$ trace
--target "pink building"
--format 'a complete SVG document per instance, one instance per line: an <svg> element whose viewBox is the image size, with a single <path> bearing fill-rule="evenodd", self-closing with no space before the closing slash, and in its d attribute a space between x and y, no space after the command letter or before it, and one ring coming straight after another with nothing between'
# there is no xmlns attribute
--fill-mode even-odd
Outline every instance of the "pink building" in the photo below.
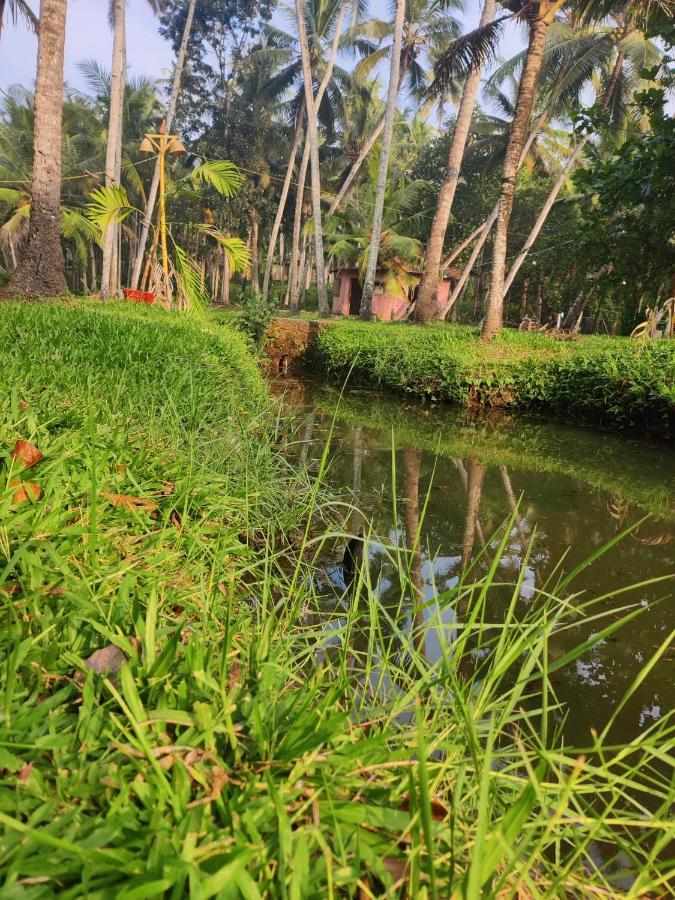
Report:
<svg viewBox="0 0 675 900"><path fill-rule="evenodd" d="M362 297L362 285L360 279L360 270L356 268L341 268L336 272L335 277L332 311L334 315L358 316ZM383 291L383 270L378 270L376 274L375 288L372 305L374 317L384 321L394 321L404 319L414 299L416 289L410 289L406 296L397 296ZM453 267L447 270L443 278L438 284L438 299L439 307L444 305L461 272ZM409 274L421 280L422 272L411 270Z"/></svg>

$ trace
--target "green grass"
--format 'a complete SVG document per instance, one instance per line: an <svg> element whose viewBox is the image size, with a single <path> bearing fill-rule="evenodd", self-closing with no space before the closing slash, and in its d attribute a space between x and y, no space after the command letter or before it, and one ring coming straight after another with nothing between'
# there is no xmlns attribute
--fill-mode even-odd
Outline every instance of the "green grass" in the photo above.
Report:
<svg viewBox="0 0 675 900"><path fill-rule="evenodd" d="M561 341L547 335L522 333L506 330L487 345L478 340L477 329L454 326L420 326L342 321L319 332L315 348L316 362L328 375L344 378L349 372L355 382L385 389L441 399L468 406L477 405L540 410L570 419L623 427L642 425L664 436L672 432L675 409L675 341L638 342L625 338L585 337L572 341Z"/></svg>
<svg viewBox="0 0 675 900"><path fill-rule="evenodd" d="M667 893L672 884L672 812L673 718L667 714L624 748L617 745L611 723L583 749L564 746L551 675L589 649L585 645L556 657L549 644L581 616L598 618L593 642L606 639L642 611L617 601L609 618L600 613L603 598L573 599L573 578L558 573L522 611L519 580L496 620L489 611L504 541L485 576L473 571L424 613L412 587L411 555L389 546L402 583L397 607L382 607L363 568L352 600L326 596L317 577L326 548L345 538L339 523L352 512L323 500L321 483L291 470L279 447L275 415L246 346L232 329L123 305L0 305L0 443L6 455L0 488L0 890L2 898L208 898L400 896L586 896L592 889L615 896L619 885L632 884L630 896ZM436 664L424 658L423 636L451 606L459 618ZM91 652L110 645L120 648L128 659L119 672L78 676ZM8 454L19 437L34 442L46 456L23 474ZM14 478L30 479L43 489L39 501L15 502ZM672 636L665 636L633 687L667 654ZM152 502L152 507L112 505L114 493Z"/></svg>

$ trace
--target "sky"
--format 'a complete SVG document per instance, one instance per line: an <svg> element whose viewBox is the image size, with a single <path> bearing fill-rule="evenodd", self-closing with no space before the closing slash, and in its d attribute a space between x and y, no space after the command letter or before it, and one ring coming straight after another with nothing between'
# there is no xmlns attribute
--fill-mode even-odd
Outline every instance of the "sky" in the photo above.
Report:
<svg viewBox="0 0 675 900"><path fill-rule="evenodd" d="M112 36L107 17L108 0L69 0L66 37L65 76L68 86L86 91L86 82L78 68L82 61L92 59L109 69L112 50ZM146 0L128 0L127 29L129 77L144 75L157 79L170 77L172 65L172 53L170 45L160 37L155 19ZM12 84L18 83L28 87L33 87L36 69L37 39L20 21L15 27L10 19L3 30L0 45L0 89L5 89ZM511 27L504 36L500 51L506 56L510 56L524 45L519 29ZM481 0L465 0L464 20L468 29L478 23ZM384 17L390 5L383 0L372 0L371 7L376 15ZM32 0L33 9L38 9L39 0Z"/></svg>

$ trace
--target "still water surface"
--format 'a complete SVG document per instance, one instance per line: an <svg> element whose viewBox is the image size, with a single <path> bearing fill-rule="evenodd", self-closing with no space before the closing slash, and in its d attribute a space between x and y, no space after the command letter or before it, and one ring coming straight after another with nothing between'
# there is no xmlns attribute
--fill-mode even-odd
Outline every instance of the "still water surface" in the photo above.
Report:
<svg viewBox="0 0 675 900"><path fill-rule="evenodd" d="M471 565L477 578L488 570L509 517L515 516L498 570L498 580L514 585L527 549L531 546L518 601L526 607L559 564L568 572L630 525L648 517L638 528L581 571L568 591L581 599L623 591L601 603L609 617L594 623L582 622L556 637L550 654L561 656L604 626L628 603L640 604L645 612L555 676L556 693L569 709L564 737L573 744L587 745L591 728L600 730L638 673L675 627L674 581L670 579L624 591L627 586L675 574L675 456L671 448L553 422L506 416L475 416L447 407L437 407L365 391L339 392L309 382L285 380L277 385L295 425L294 461L316 466L330 433L329 483L354 499L384 543L411 547L410 535L419 529L420 549L414 576L426 600L456 585L464 566ZM628 740L675 705L675 652L672 648L626 704L615 726L614 738ZM376 574L380 603L401 589L384 545L374 542L369 550L369 569ZM438 657L441 641L452 639L453 609L444 611L445 634L429 628L424 649L431 661ZM343 547L337 547L327 575L340 587Z"/></svg>

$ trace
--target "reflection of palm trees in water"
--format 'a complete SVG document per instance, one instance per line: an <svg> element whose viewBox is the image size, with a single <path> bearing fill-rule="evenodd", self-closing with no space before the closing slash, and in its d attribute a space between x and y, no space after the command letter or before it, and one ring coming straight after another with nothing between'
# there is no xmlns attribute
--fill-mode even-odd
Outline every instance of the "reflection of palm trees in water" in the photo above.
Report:
<svg viewBox="0 0 675 900"><path fill-rule="evenodd" d="M419 485L422 453L418 448L406 447L403 450L404 478L404 523L405 541L409 559L408 568L412 588L413 626L414 639L418 650L422 650L424 643L424 616L421 606L423 598L422 557L420 536Z"/></svg>
<svg viewBox="0 0 675 900"><path fill-rule="evenodd" d="M485 540L479 518L481 501L486 469L476 458L470 458L467 463L466 472L466 485L467 501L462 550L462 565L464 570L468 567L472 559L476 536L478 536L481 546L485 547ZM459 465L464 465L459 460Z"/></svg>
<svg viewBox="0 0 675 900"><path fill-rule="evenodd" d="M300 466L304 467L307 463L309 452L313 437L313 434L316 422L316 413L313 409L309 415L306 423L302 438L299 462Z"/></svg>

